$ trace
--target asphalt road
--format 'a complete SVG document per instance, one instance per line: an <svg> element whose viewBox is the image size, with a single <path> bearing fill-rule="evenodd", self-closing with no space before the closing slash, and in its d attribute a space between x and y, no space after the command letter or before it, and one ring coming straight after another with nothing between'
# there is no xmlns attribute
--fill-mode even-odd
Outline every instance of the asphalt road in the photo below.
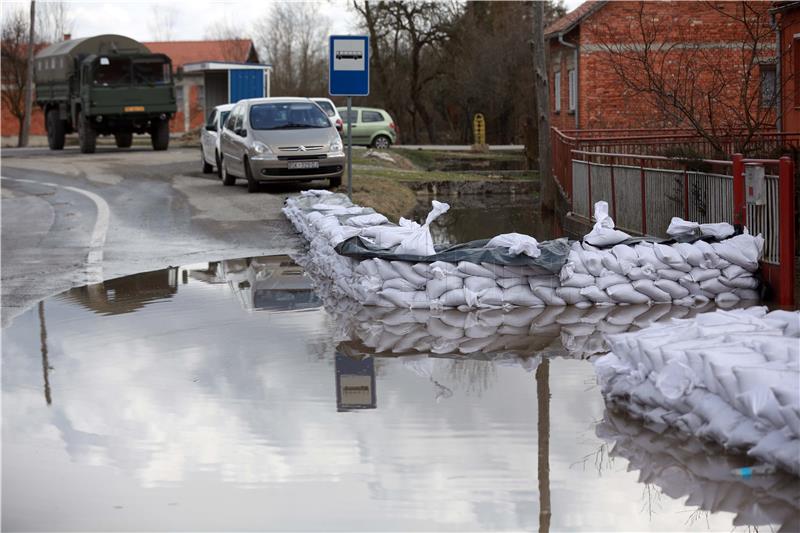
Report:
<svg viewBox="0 0 800 533"><path fill-rule="evenodd" d="M2 248L1 302L3 328L16 316L40 300L73 287L164 267L240 257L292 253L302 243L280 210L286 197L302 190L300 185L263 186L259 194L248 194L243 179L234 187L224 187L214 174L207 175L200 172L199 149L179 148L157 153L148 148L120 149L99 146L96 154L81 154L75 147L56 152L39 148L2 150L2 209L1 214ZM326 182L319 181L311 185L326 187Z"/></svg>

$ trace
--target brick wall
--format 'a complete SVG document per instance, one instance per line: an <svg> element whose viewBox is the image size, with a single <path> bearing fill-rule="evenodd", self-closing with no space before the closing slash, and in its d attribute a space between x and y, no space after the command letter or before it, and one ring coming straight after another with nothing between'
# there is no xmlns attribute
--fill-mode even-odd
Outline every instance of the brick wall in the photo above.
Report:
<svg viewBox="0 0 800 533"><path fill-rule="evenodd" d="M800 39L795 39L795 35L800 34L800 8L781 14L781 28L782 32L781 51L781 80L783 91L781 104L783 121L782 127L783 131L796 132L800 131L800 77L797 73L800 66Z"/></svg>
<svg viewBox="0 0 800 533"><path fill-rule="evenodd" d="M750 83L749 91L743 100L742 42L746 33L742 24L729 16L743 9L739 2L706 4L699 2L609 2L586 18L564 38L579 45L578 115L580 129L664 128L689 126L689 122L668 107L660 107L652 96L639 93L627 87L621 80L618 71L633 79L641 76L641 66L606 50L609 45L632 44L641 50L640 18L649 30L648 36L669 51L653 54L657 63L664 59L663 75L680 80L676 87L688 90L691 79L699 87L706 88L721 77L725 79L711 113L707 113L708 101L700 102L696 114L701 121L710 114L719 122L729 127L742 126L741 114L747 105L751 111L761 111L766 121L774 124L775 114L773 110L760 108L758 80L760 67L756 66L750 73L756 81ZM551 121L558 128L575 129L575 117L567 112L568 83L566 72L571 66L572 50L560 45L555 37L550 40ZM750 20L769 21L767 13L772 4L765 2L749 2ZM764 45L757 54L763 59L775 57L774 36L770 37L766 26ZM555 113L555 74L561 72L561 113Z"/></svg>
<svg viewBox="0 0 800 533"><path fill-rule="evenodd" d="M0 122L0 135L3 137L15 137L19 135L19 124L18 119L14 117L4 102L0 106L0 111L1 115ZM34 105L34 109L31 124L30 135L46 135L43 114L39 108Z"/></svg>

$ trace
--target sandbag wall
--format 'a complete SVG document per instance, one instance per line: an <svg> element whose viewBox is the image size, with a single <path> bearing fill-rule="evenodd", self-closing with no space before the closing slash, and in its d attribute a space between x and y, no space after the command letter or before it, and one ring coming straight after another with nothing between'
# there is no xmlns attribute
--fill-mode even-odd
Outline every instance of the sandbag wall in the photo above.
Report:
<svg viewBox="0 0 800 533"><path fill-rule="evenodd" d="M603 250L586 243L575 242L567 260L556 276L528 266L510 266L462 261L457 263L388 261L377 257L359 261L337 254L335 246L348 238L358 235L368 239L402 230L371 209L353 205L346 196L325 191L304 191L300 196L288 199L283 212L309 243L310 261L304 266L312 275L329 277L338 292L365 305L419 309L543 307L573 305L584 307L596 305L670 303L686 306L700 306L712 300L721 306L731 306L740 301L758 300L758 282L754 275L763 246L763 238L744 234L714 243L701 241L668 245L645 243L629 246L621 244Z"/></svg>
<svg viewBox="0 0 800 533"><path fill-rule="evenodd" d="M607 405L612 408L620 408L650 424L666 426L696 437L713 441L728 449L744 452L758 461L773 465L800 476L800 331L800 312L776 311L768 313L764 306L730 311L719 310L699 315L690 320L675 320L635 332L609 335L610 353L595 360L594 365Z"/></svg>

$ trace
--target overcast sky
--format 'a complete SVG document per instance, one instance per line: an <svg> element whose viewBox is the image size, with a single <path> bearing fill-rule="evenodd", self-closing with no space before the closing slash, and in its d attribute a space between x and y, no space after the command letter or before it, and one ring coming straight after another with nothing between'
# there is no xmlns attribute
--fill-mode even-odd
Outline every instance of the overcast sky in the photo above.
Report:
<svg viewBox="0 0 800 533"><path fill-rule="evenodd" d="M106 33L122 34L141 41L155 40L149 23L152 19L155 8L162 6L173 6L175 23L172 32L172 40L197 40L206 38L210 28L220 21L239 22L247 29L250 22L259 18L268 11L270 2L236 1L180 0L172 2L120 1L102 2L68 1L75 23L72 34L74 38ZM321 18L327 18L330 25L330 33L353 33L355 18L348 6L348 0L324 0L318 2ZM0 3L4 16L11 8L28 8L29 2L4 2ZM583 0L565 0L566 7L570 10L581 4Z"/></svg>

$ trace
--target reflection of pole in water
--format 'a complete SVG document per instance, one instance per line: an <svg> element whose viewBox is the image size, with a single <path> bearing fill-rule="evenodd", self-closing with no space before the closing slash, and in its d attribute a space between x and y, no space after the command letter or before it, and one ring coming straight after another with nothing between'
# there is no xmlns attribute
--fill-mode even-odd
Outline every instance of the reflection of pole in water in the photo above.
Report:
<svg viewBox="0 0 800 533"><path fill-rule="evenodd" d="M44 313L44 305L43 300L39 302L38 310L40 322L40 337L42 360L45 399L47 404L51 405L52 401L49 380L49 365L47 345L47 334Z"/></svg>
<svg viewBox="0 0 800 533"><path fill-rule="evenodd" d="M549 378L549 359L543 358L536 371L538 410L538 474L540 505L539 526L540 533L545 533L549 531L551 515L549 470L549 433L550 429L549 414L550 399Z"/></svg>

